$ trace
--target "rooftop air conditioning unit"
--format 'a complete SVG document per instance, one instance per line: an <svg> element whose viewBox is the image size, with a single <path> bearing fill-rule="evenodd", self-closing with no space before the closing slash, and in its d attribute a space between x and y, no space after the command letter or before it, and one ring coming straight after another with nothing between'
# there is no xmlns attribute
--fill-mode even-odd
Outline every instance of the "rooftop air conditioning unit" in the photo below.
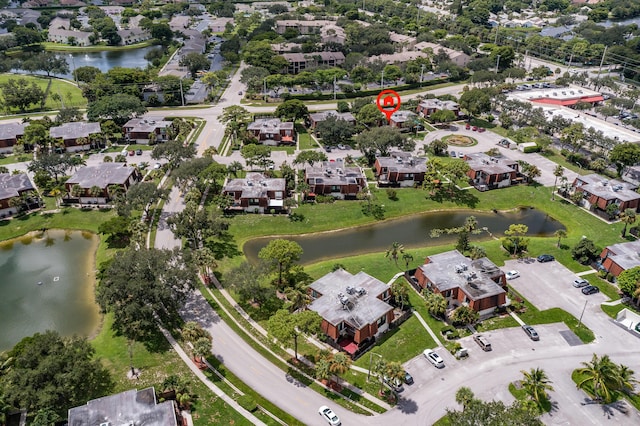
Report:
<svg viewBox="0 0 640 426"><path fill-rule="evenodd" d="M355 288L351 286L347 286L346 288L346 292L349 294L354 294L355 290Z"/></svg>
<svg viewBox="0 0 640 426"><path fill-rule="evenodd" d="M366 294L366 289L362 287L358 287L356 290L359 296L364 296L362 295Z"/></svg>

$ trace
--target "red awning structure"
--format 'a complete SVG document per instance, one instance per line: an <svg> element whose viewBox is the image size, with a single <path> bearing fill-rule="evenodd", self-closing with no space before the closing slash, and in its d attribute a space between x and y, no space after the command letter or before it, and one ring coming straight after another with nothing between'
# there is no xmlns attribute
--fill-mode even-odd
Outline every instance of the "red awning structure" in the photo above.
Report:
<svg viewBox="0 0 640 426"><path fill-rule="evenodd" d="M532 102L555 105L567 106L571 106L576 104L579 102L593 103L605 101L604 100L603 96L599 95L597 96L592 96L580 98L568 99L557 99L549 98L531 99Z"/></svg>

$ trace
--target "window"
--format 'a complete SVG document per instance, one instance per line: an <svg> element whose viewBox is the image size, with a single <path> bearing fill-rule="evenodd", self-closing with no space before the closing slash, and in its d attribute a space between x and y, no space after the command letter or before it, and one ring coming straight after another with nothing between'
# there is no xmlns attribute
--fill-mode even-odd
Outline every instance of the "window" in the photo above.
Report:
<svg viewBox="0 0 640 426"><path fill-rule="evenodd" d="M331 192L340 192L340 186L334 185L332 185L331 188Z"/></svg>
<svg viewBox="0 0 640 426"><path fill-rule="evenodd" d="M379 318L377 322L377 326L379 327L386 323L386 315L383 315L383 316Z"/></svg>
<svg viewBox="0 0 640 426"><path fill-rule="evenodd" d="M276 191L275 194L275 199L282 199L283 197L283 192L281 191Z"/></svg>
<svg viewBox="0 0 640 426"><path fill-rule="evenodd" d="M259 205L260 203L260 199L256 198L252 198L250 199L249 200L249 205Z"/></svg>
<svg viewBox="0 0 640 426"><path fill-rule="evenodd" d="M338 324L337 328L339 331L343 331L345 328L345 324L344 322L340 322L342 323Z"/></svg>

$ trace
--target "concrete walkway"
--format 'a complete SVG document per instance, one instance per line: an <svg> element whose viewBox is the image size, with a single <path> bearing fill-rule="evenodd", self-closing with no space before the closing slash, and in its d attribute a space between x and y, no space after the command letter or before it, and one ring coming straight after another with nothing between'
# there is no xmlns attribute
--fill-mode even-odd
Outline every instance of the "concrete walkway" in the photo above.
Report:
<svg viewBox="0 0 640 426"><path fill-rule="evenodd" d="M512 317L522 326L526 324L517 316L517 314L511 311L509 313L511 317Z"/></svg>
<svg viewBox="0 0 640 426"><path fill-rule="evenodd" d="M160 326L162 332L172 347L181 358L185 364L189 367L199 380L240 414L255 425L267 425L242 407L234 400L227 395L218 387L208 379L204 373L194 364L186 353L167 330Z"/></svg>
<svg viewBox="0 0 640 426"><path fill-rule="evenodd" d="M602 305L611 306L615 306L620 304L624 301L622 299L618 299L613 301L602 302Z"/></svg>
<svg viewBox="0 0 640 426"><path fill-rule="evenodd" d="M592 270L583 271L575 274L580 277L585 275L594 274L598 271L592 269Z"/></svg>

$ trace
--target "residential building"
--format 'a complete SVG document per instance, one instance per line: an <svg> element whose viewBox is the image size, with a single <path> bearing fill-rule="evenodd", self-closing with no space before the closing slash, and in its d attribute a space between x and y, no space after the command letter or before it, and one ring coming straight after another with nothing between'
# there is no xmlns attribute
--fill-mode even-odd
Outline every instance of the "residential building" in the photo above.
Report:
<svg viewBox="0 0 640 426"><path fill-rule="evenodd" d="M153 386L139 391L135 389L88 401L87 404L69 409L68 416L68 426L109 425L130 425L161 426L180 426L186 424L173 400L168 400L160 403L156 402L156 395Z"/></svg>
<svg viewBox="0 0 640 426"><path fill-rule="evenodd" d="M234 19L229 17L221 17L209 21L208 26L211 31L215 33L223 33L225 30L228 23L234 26Z"/></svg>
<svg viewBox="0 0 640 426"><path fill-rule="evenodd" d="M429 48L433 53L437 55L441 52L445 53L453 63L461 67L466 67L471 60L470 56L461 51L454 50L443 46L439 44L427 42L421 42L414 45L415 50L424 51Z"/></svg>
<svg viewBox="0 0 640 426"><path fill-rule="evenodd" d="M323 66L334 67L343 64L345 61L345 55L341 52L312 52L308 53L287 53L280 55L287 60L289 64L286 70L283 70L290 74L296 74L306 69L314 67Z"/></svg>
<svg viewBox="0 0 640 426"><path fill-rule="evenodd" d="M302 45L299 43L291 43L285 42L287 43L275 43L271 44L271 48L276 54L280 55L284 53L295 52L300 52L301 50Z"/></svg>
<svg viewBox="0 0 640 426"><path fill-rule="evenodd" d="M329 24L320 28L320 39L322 43L334 43L344 45L346 38L346 33L344 29L334 24Z"/></svg>
<svg viewBox="0 0 640 426"><path fill-rule="evenodd" d="M453 112L456 116L460 116L460 109L459 104L453 101L447 100L442 100L434 98L435 99L426 99L420 102L417 108L418 114L422 117L429 117L433 113L440 110L449 110Z"/></svg>
<svg viewBox="0 0 640 426"><path fill-rule="evenodd" d="M640 266L640 240L633 241L624 243L619 243L605 247L600 256L600 262L602 268L617 278L621 272L635 267Z"/></svg>
<svg viewBox="0 0 640 426"><path fill-rule="evenodd" d="M155 116L148 116L146 117L134 118L125 123L123 127L124 136L127 141L131 141L138 144L150 144L150 134L155 134L152 142L166 142L169 138L169 128L173 125L173 121L166 121L163 117Z"/></svg>
<svg viewBox="0 0 640 426"><path fill-rule="evenodd" d="M35 187L26 173L13 174L7 173L0 173L0 218L4 218L16 214L20 208L12 205L11 199L17 197L21 197L25 194L33 193L34 197L34 204L38 204L37 193Z"/></svg>
<svg viewBox="0 0 640 426"><path fill-rule="evenodd" d="M416 113L409 111L403 110L394 112L390 117L389 126L401 129L401 131L412 131L418 123Z"/></svg>
<svg viewBox="0 0 640 426"><path fill-rule="evenodd" d="M307 308L318 313L322 318L322 331L335 343L348 353L352 355L357 351L359 346L373 339L387 330L394 317L393 308L388 302L391 297L390 286L362 271L353 275L341 268L325 275L308 286L308 293L313 302Z"/></svg>
<svg viewBox="0 0 640 426"><path fill-rule="evenodd" d="M90 37L94 33L88 32L71 30L55 28L50 28L48 32L48 40L55 43L59 43L72 45L77 46L87 46L91 44Z"/></svg>
<svg viewBox="0 0 640 426"><path fill-rule="evenodd" d="M69 30L71 29L70 20L69 18L63 18L56 16L49 23L49 30L54 29L64 29Z"/></svg>
<svg viewBox="0 0 640 426"><path fill-rule="evenodd" d="M608 178L595 174L591 174L583 176L578 175L571 186L575 191L584 193L582 202L584 207L590 210L599 210L605 212L610 204L617 204L617 211L623 211L630 208L637 211L640 206L640 194L636 192L638 186L630 183Z"/></svg>
<svg viewBox="0 0 640 426"><path fill-rule="evenodd" d="M278 212L285 210L284 201L286 197L286 180L283 178L268 178L263 173L248 172L245 178L229 180L223 187L223 195L228 195L233 197L233 204L226 210L233 211L242 211L252 213L267 213L273 210Z"/></svg>
<svg viewBox="0 0 640 426"><path fill-rule="evenodd" d="M189 27L191 20L192 19L188 16L184 15L174 15L171 20L170 19L169 25L172 31L182 31Z"/></svg>
<svg viewBox="0 0 640 426"><path fill-rule="evenodd" d="M124 163L109 162L111 163L102 163L95 166L86 166L79 169L65 182L65 188L67 192L65 198L67 202L74 202L82 204L105 204L112 198L114 187L119 187L119 190L126 193L130 187L140 181L142 176L137 168L129 166ZM73 188L77 185L82 191L76 194ZM95 187L100 188L99 192L93 193L91 189Z"/></svg>
<svg viewBox="0 0 640 426"><path fill-rule="evenodd" d="M335 21L323 20L276 20L276 32L279 34L283 34L289 28L293 28L298 30L301 35L315 34L319 34L324 26L335 25Z"/></svg>
<svg viewBox="0 0 640 426"><path fill-rule="evenodd" d="M318 195L327 196L331 196L338 199L355 198L358 193L366 188L366 179L362 171L359 167L346 167L343 161L328 161L306 167L305 172L305 181L310 187L309 197L314 197Z"/></svg>
<svg viewBox="0 0 640 426"><path fill-rule="evenodd" d="M376 177L378 181L379 186L390 186L411 187L421 185L424 180L426 169L427 171L425 158L414 157L411 153L405 152L394 152L390 157L377 157L374 165Z"/></svg>
<svg viewBox="0 0 640 426"><path fill-rule="evenodd" d="M389 33L390 39L396 50L396 51L411 50L415 47L417 41L415 37L408 36L391 31Z"/></svg>
<svg viewBox="0 0 640 426"><path fill-rule="evenodd" d="M330 110L328 111L324 111L312 113L309 114L309 128L315 129L319 123L323 122L330 117L334 117L338 120L343 120L355 125L356 121L354 116L349 112L340 113L334 110Z"/></svg>
<svg viewBox="0 0 640 426"><path fill-rule="evenodd" d="M102 136L102 132L100 127L100 123L94 122L70 122L68 123L63 123L62 125L50 128L50 136L53 138L57 138L61 139L67 151L73 152L77 151L90 149L91 145L91 139L92 135ZM84 137L84 141L78 140Z"/></svg>
<svg viewBox="0 0 640 426"><path fill-rule="evenodd" d="M368 62L383 62L387 64L402 64L406 62L415 60L419 58L427 58L431 55L420 51L404 51L398 52L391 54L382 54L369 57Z"/></svg>
<svg viewBox="0 0 640 426"><path fill-rule="evenodd" d="M484 153L473 153L465 155L465 159L470 167L466 174L477 189L482 191L487 190L506 187L516 183L521 183L523 179L519 172L519 165L516 161L500 158L490 156Z"/></svg>
<svg viewBox="0 0 640 426"><path fill-rule="evenodd" d="M416 269L415 276L419 286L430 290L445 297L449 304L449 308L452 309L465 304L483 316L492 314L496 307L504 306L507 302L506 293L507 284L504 272L486 257L475 260L469 259L456 250L428 256L424 264Z"/></svg>
<svg viewBox="0 0 640 426"><path fill-rule="evenodd" d="M151 38L151 34L147 31L139 28L133 28L129 29L125 29L117 31L121 38L120 45L128 45L142 42L147 40Z"/></svg>
<svg viewBox="0 0 640 426"><path fill-rule="evenodd" d="M24 130L28 125L28 123L15 122L17 123L0 123L0 153L6 154L7 153L12 153L13 147L24 134Z"/></svg>
<svg viewBox="0 0 640 426"><path fill-rule="evenodd" d="M277 118L272 118L270 119L258 119L248 125L247 130L253 134L258 140L262 144L275 146L280 145L296 145L296 136L293 122L283 122Z"/></svg>

